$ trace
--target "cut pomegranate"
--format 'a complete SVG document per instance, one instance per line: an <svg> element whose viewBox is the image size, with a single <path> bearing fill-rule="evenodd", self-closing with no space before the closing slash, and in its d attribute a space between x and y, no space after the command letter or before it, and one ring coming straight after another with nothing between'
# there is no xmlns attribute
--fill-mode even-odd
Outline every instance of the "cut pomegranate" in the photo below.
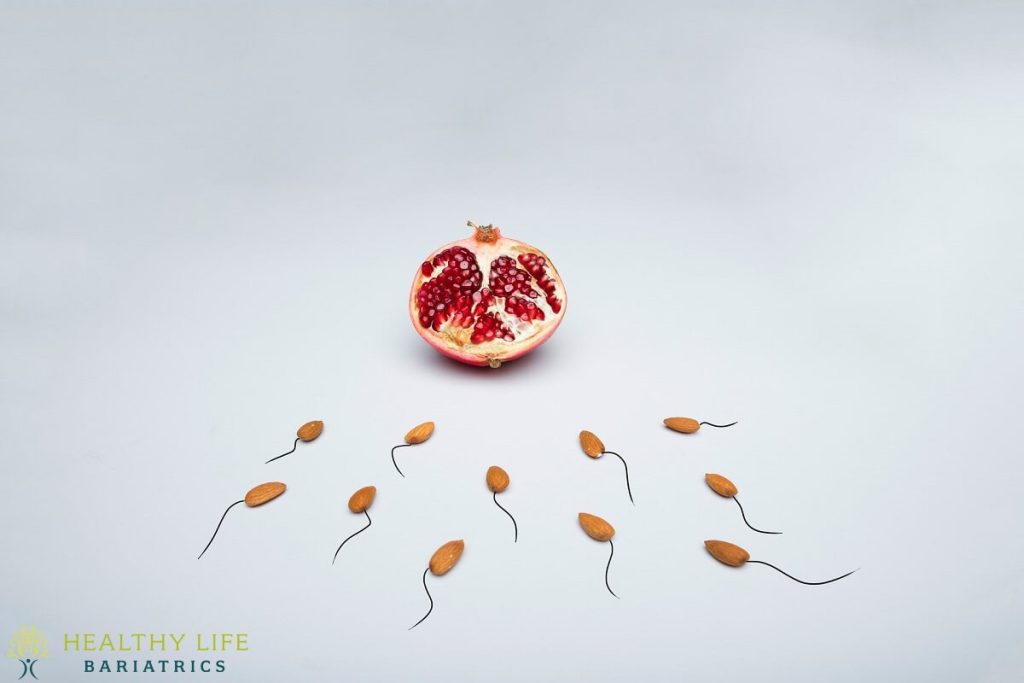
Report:
<svg viewBox="0 0 1024 683"><path fill-rule="evenodd" d="M416 330L428 343L447 356L472 365L498 367L502 362L520 357L547 340L561 322L566 306L565 288L552 263L541 251L525 243L502 237L497 227L481 226L468 222L475 232L471 237L442 247L421 264L414 279L408 308Z"/></svg>

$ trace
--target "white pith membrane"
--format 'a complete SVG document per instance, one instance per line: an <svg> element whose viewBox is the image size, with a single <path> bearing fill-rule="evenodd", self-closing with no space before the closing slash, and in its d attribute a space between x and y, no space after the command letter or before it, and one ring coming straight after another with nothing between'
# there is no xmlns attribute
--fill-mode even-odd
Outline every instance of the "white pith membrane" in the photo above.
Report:
<svg viewBox="0 0 1024 683"><path fill-rule="evenodd" d="M522 355L544 341L559 324L566 308L565 291L558 273L544 253L524 243L501 237L497 229L478 228L475 236L440 248L423 263L414 281L410 298L410 314L419 333L439 350L464 361L482 365L493 365Z"/></svg>

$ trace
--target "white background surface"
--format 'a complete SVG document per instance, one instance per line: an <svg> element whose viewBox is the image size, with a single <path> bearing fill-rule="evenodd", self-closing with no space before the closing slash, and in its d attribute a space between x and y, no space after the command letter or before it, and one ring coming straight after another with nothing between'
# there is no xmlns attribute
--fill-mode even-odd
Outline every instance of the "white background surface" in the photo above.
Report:
<svg viewBox="0 0 1024 683"><path fill-rule="evenodd" d="M0 564L0 636L31 623L46 632L54 656L36 668L42 680L76 680L83 656L59 652L64 632L249 632L251 651L227 657L225 680L450 681L1016 681L1024 677L1024 596L1020 449L1022 184L1022 6L1011 3L678 4L472 3L3 3L0 7L0 410L5 561ZM443 361L414 334L406 314L407 285L429 251L465 235L469 217L544 248L560 269L571 297L563 327L537 354L492 373ZM732 571L705 555L704 538L726 538L810 581L863 568L838 584L806 588L756 564ZM427 608L419 577L432 550L451 538L466 538L467 551L453 573L431 583L437 609L418 630L405 631ZM289 492L264 509L235 508L203 561L195 560L224 508L257 482L285 480ZM574 518L580 509L603 515L617 527L612 599L601 583L607 548L584 537ZM329 565L336 543L361 525L344 504L358 486L378 485L373 526ZM617 460L588 461L575 442L587 427L630 461L637 507L628 505ZM736 507L703 486L707 470L732 477L753 522L786 534L762 537L744 528ZM520 522L519 544L482 483L487 465L503 464L513 481L503 500ZM407 480L393 472L387 450L423 419L439 423L428 445L399 451ZM741 424L688 437L665 431L661 418L680 414ZM289 448L295 427L315 417L327 421L322 439L269 466L262 461Z"/></svg>

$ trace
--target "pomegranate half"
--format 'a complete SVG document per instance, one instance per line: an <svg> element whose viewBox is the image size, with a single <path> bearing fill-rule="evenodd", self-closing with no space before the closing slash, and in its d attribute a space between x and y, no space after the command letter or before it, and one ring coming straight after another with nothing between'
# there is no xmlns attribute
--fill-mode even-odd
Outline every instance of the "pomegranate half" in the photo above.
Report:
<svg viewBox="0 0 1024 683"><path fill-rule="evenodd" d="M409 312L416 330L430 345L449 357L471 365L498 367L505 361L521 357L548 339L562 321L566 307L566 294L561 278L548 257L537 248L522 242L502 237L498 228L491 225L481 226L468 222L475 232L471 237L446 245L433 253L420 265L413 282L409 302Z"/></svg>

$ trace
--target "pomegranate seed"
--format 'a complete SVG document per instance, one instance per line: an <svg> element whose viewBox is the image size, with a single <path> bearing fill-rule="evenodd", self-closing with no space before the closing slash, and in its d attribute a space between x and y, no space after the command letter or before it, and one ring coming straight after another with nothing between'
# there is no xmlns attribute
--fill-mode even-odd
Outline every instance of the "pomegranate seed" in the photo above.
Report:
<svg viewBox="0 0 1024 683"><path fill-rule="evenodd" d="M549 276L546 270L546 259L535 254L520 254L518 260L526 269L528 273L534 277L539 287L545 292L547 301L553 312L558 313L561 309L561 301L557 299L554 295L557 286L553 278Z"/></svg>
<svg viewBox="0 0 1024 683"><path fill-rule="evenodd" d="M422 325L436 330L460 308L459 299L463 294L475 293L482 283L482 277L472 252L462 247L454 247L440 252L431 261L422 263L421 272L428 277L439 267L443 267L441 272L423 285L417 294L416 301L421 314L419 318Z"/></svg>
<svg viewBox="0 0 1024 683"><path fill-rule="evenodd" d="M499 338L510 341L515 339L510 330L503 325L493 313L486 313L478 318L471 336L471 342L475 343L479 343Z"/></svg>
<svg viewBox="0 0 1024 683"><path fill-rule="evenodd" d="M500 256L492 262L489 284L490 288L505 295L517 292L527 295L533 290L528 281L529 273L516 267L514 260L508 256Z"/></svg>

